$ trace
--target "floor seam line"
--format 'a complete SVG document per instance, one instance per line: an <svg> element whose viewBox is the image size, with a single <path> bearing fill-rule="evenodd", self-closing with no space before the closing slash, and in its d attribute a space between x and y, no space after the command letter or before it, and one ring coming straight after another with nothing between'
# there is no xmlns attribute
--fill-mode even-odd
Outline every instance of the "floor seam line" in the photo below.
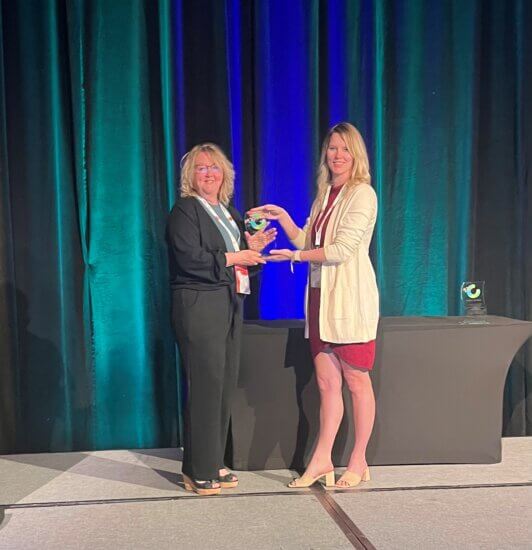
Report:
<svg viewBox="0 0 532 550"><path fill-rule="evenodd" d="M329 491L325 490L321 485L310 488L312 492L320 504L338 526L355 549L360 550L377 550L367 537L353 521L343 509L338 502L333 499Z"/></svg>
<svg viewBox="0 0 532 550"><path fill-rule="evenodd" d="M111 499L98 499L67 501L55 501L17 504L0 504L0 509L5 510L40 508L52 507L98 505L111 504L173 501L207 499L231 499L247 497L290 496L317 496L313 488L309 491L295 491L263 492L224 494L212 496L203 496L199 495L191 496L185 495L123 498ZM450 490L527 487L532 486L532 482L525 482L521 483L487 484L469 484L445 486L426 486L404 487L337 489L320 489L320 493L334 494L372 493L401 491Z"/></svg>

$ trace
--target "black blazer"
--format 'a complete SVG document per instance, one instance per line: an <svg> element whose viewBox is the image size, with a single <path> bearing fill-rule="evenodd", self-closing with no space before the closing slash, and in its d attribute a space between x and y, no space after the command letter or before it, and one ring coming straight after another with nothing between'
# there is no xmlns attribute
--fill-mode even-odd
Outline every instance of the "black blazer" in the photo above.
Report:
<svg viewBox="0 0 532 550"><path fill-rule="evenodd" d="M192 197L185 197L177 200L169 215L166 230L166 238L169 254L170 282L172 289L185 288L199 290L210 290L234 284L234 267L226 267L226 259L225 254L228 250L219 229L198 200ZM244 226L241 216L235 208L229 205L228 209L239 227L241 235L240 249L248 249L244 233ZM249 267L250 275L258 271L257 267Z"/></svg>

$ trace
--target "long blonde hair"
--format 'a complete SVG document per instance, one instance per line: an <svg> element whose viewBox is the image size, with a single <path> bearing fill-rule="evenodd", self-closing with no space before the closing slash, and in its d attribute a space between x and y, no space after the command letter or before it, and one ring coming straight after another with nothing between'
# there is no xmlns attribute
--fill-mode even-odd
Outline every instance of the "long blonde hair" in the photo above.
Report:
<svg viewBox="0 0 532 550"><path fill-rule="evenodd" d="M349 179L345 185L352 186L363 183L370 184L371 178L369 168L369 161L365 144L360 132L351 124L346 122L342 122L333 126L328 132L324 139L321 150L320 159L317 176L317 199L322 200L328 187L331 183L331 173L327 164L327 152L331 138L334 133L338 134L345 142L349 153L353 159L353 168Z"/></svg>
<svg viewBox="0 0 532 550"><path fill-rule="evenodd" d="M199 196L194 187L195 161L199 153L203 152L209 154L218 165L222 168L223 174L222 184L219 191L218 199L227 207L234 192L234 184L235 172L232 164L225 155L221 148L215 144L207 142L194 146L189 152L185 154L181 160L181 197Z"/></svg>

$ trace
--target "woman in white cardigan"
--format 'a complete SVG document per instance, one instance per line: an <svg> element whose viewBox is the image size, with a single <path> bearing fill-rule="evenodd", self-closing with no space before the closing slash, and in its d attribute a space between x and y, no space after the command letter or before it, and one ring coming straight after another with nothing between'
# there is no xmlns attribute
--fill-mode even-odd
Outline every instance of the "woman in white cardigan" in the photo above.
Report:
<svg viewBox="0 0 532 550"><path fill-rule="evenodd" d="M365 455L368 442L373 428L375 413L375 400L369 373L374 364L376 334L379 315L379 299L375 275L369 256L369 248L377 216L377 196L370 184L369 162L364 141L356 128L348 123L340 123L330 129L323 143L319 165L317 195L304 228L298 228L286 210L276 205L270 204L255 208L251 212L265 218L277 220L295 247L296 251L285 249L271 251L273 261L310 262L306 297L306 335L309 339L320 393L320 427L317 445L304 474L289 484L292 488L307 487L325 476L327 486L334 485L334 467L332 461L332 448L343 415L342 376L346 382L352 395L355 436L355 443L346 471L336 483L337 487L351 487L369 479L369 471Z"/></svg>

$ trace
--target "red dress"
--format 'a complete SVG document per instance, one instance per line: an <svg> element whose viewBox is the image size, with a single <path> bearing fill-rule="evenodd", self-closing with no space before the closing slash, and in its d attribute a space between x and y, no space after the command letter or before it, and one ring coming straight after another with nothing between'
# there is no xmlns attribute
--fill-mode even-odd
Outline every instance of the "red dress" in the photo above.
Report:
<svg viewBox="0 0 532 550"><path fill-rule="evenodd" d="M354 367L369 370L373 369L375 354L375 340L362 343L358 343L336 344L322 341L320 337L319 326L320 296L321 289L309 287L309 294L308 315L309 335L311 351L313 359L318 353L329 350L334 353L345 362ZM324 215L328 212L333 202L340 191L341 187L335 189L331 189L327 205L323 214ZM316 230L316 223L323 216L319 215L313 225L311 231L311 236L312 242L314 242ZM330 217L327 217L322 229L322 243L324 239Z"/></svg>

